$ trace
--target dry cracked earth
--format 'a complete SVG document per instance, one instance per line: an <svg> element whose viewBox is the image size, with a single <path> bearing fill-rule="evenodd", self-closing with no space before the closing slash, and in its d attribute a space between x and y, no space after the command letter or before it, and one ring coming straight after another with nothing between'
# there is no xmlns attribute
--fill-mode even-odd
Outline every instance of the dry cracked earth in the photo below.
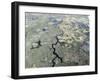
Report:
<svg viewBox="0 0 100 81"><path fill-rule="evenodd" d="M76 66L89 65L89 22L88 15L70 14L55 14L45 13L41 13L25 12L25 68L34 68L49 67L53 67L72 66Z"/></svg>

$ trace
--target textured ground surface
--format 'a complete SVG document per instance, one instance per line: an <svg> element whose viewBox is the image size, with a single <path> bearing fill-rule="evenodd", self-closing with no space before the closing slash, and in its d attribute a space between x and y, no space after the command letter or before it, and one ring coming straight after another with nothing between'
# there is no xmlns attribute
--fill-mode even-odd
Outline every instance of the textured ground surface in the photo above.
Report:
<svg viewBox="0 0 100 81"><path fill-rule="evenodd" d="M89 65L89 23L88 16L86 15L72 15L56 14L52 14L36 13L32 13L26 12L25 15L26 16L25 19L26 23L25 24L26 28L25 26L25 68L31 68L44 67L48 67L65 66L72 66L85 65Z"/></svg>

